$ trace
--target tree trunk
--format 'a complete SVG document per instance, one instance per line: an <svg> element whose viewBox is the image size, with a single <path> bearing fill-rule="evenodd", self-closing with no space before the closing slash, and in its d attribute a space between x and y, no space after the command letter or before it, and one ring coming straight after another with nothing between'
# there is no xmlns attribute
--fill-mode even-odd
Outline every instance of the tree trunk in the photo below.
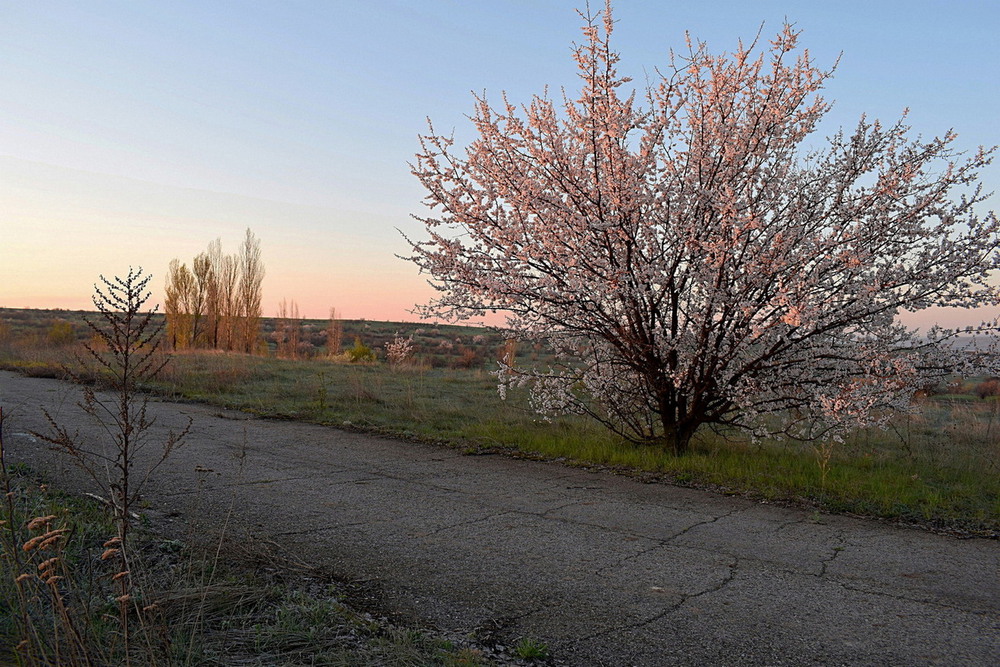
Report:
<svg viewBox="0 0 1000 667"><path fill-rule="evenodd" d="M650 373L654 376L651 381L657 388L657 408L659 420L663 430L662 441L664 448L672 452L676 457L688 453L691 438L703 422L691 415L689 398L679 391L659 373Z"/></svg>
<svg viewBox="0 0 1000 667"><path fill-rule="evenodd" d="M664 430L663 437L664 446L676 456L682 456L689 452L691 439L701 424L688 420L677 422L671 419L666 415L661 415L661 421Z"/></svg>

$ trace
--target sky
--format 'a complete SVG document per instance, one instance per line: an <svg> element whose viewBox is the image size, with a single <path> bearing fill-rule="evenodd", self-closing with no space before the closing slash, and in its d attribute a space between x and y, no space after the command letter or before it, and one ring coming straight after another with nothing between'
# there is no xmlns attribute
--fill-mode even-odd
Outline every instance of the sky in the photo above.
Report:
<svg viewBox="0 0 1000 667"><path fill-rule="evenodd" d="M296 300L304 317L325 318L333 306L342 317L401 321L418 319L411 310L435 294L413 264L397 257L409 253L401 232L420 240L423 193L409 167L428 119L464 146L474 138L469 121L475 90L498 102L503 91L518 104L545 90L579 90L571 46L582 39L577 9L585 0L119 0L0 0L0 307L88 309L98 275L123 275L134 265L153 275L154 301L160 302L170 259L188 262L217 237L227 252L235 252L247 227L260 239L265 267L263 314L274 315L281 299ZM716 52L735 49L737 40L776 34L785 19L795 24L818 66L839 65L824 94L836 103L823 129L853 128L862 113L892 123L907 107L913 132L929 138L955 128L961 150L1000 143L997 110L1000 106L1000 4L992 0L839 0L835 2L618 0L613 44L622 56L620 71L641 82L666 65L669 48L682 49L686 31ZM942 324L974 323L994 313L934 312ZM981 173L988 192L1000 189L1000 165Z"/></svg>

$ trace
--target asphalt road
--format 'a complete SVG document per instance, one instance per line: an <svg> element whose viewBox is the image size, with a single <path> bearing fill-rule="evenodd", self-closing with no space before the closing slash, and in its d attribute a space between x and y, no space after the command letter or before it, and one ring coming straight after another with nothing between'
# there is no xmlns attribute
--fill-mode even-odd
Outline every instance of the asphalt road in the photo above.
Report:
<svg viewBox="0 0 1000 667"><path fill-rule="evenodd" d="M152 478L146 495L155 507L176 511L179 522L219 522L231 506L235 510L228 531L276 541L299 559L323 564L340 576L376 590L386 606L409 619L456 633L476 632L508 644L525 635L545 641L560 665L1000 665L1000 541L981 539L957 539L855 518L823 515L562 466L495 456L464 456L456 450L368 436L319 426L262 420L205 406L155 401L156 429L177 428L194 419L188 442ZM80 389L54 380L30 379L0 371L0 403L8 414L7 445L11 457L72 481L74 469L27 434L45 427L39 407L46 406L57 420L89 434L95 432L75 405Z"/></svg>

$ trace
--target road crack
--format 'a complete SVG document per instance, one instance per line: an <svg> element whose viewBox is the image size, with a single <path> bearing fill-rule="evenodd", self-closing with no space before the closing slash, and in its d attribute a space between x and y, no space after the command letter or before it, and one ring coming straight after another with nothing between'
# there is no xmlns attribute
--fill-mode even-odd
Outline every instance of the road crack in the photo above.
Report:
<svg viewBox="0 0 1000 667"><path fill-rule="evenodd" d="M650 625L678 611L690 601L703 596L719 592L730 584L735 578L739 569L740 559L735 556L730 556L731 560L728 564L724 565L728 570L725 576L718 582L694 593L675 593L680 599L650 617L631 623L626 623L604 629L586 636L576 641L585 641L604 636L642 628ZM655 549L667 545L659 545Z"/></svg>
<svg viewBox="0 0 1000 667"><path fill-rule="evenodd" d="M271 538L307 535L315 534L328 531L355 527L360 526L368 526L372 525L372 521L356 521L358 522L340 523L318 527L313 527L270 534Z"/></svg>
<svg viewBox="0 0 1000 667"><path fill-rule="evenodd" d="M830 557L820 560L820 572L816 575L821 578L825 578L828 566L835 561L838 556L846 549L846 540L843 531L838 531L835 537L837 544L833 547Z"/></svg>
<svg viewBox="0 0 1000 667"><path fill-rule="evenodd" d="M741 508L737 508L709 519L695 523L685 528L679 532L669 537L663 539L664 544L665 543L674 541L695 529L703 526L712 524L745 510Z"/></svg>
<svg viewBox="0 0 1000 667"><path fill-rule="evenodd" d="M727 566L729 570L726 576L717 584L696 593L685 595L681 594L683 599L675 605L674 612L689 601L721 590L730 584L734 579L739 568L740 560L737 556L731 555L731 561Z"/></svg>
<svg viewBox="0 0 1000 667"><path fill-rule="evenodd" d="M500 511L502 512L492 513L485 516L475 518L457 522L426 532L417 533L414 537L426 537L435 536L441 533L452 530L459 527L473 525L514 513L509 511Z"/></svg>
<svg viewBox="0 0 1000 667"><path fill-rule="evenodd" d="M667 546L666 542L662 541L656 541L656 543L635 553L623 557L611 564L603 566L594 571L594 575L601 576L607 572L619 569L629 562L642 557L657 549L661 549Z"/></svg>

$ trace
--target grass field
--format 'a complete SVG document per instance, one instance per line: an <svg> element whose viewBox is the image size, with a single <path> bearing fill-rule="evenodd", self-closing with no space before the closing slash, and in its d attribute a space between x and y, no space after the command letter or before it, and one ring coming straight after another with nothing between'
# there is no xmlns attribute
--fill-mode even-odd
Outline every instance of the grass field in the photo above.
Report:
<svg viewBox="0 0 1000 667"><path fill-rule="evenodd" d="M696 439L691 455L678 458L652 447L635 445L614 437L601 427L583 418L561 417L548 422L526 409L526 396L516 393L503 402L498 395L494 376L482 370L403 368L201 354L177 355L153 390L168 397L206 402L251 412L266 417L301 420L385 434L443 442L471 453L498 450L583 464L611 466L626 472L766 499L805 503L821 509L899 519L937 528L989 533L1000 531L1000 405L996 400L922 399L919 414L897 416L889 430L869 429L853 433L841 444L758 442L706 432Z"/></svg>

